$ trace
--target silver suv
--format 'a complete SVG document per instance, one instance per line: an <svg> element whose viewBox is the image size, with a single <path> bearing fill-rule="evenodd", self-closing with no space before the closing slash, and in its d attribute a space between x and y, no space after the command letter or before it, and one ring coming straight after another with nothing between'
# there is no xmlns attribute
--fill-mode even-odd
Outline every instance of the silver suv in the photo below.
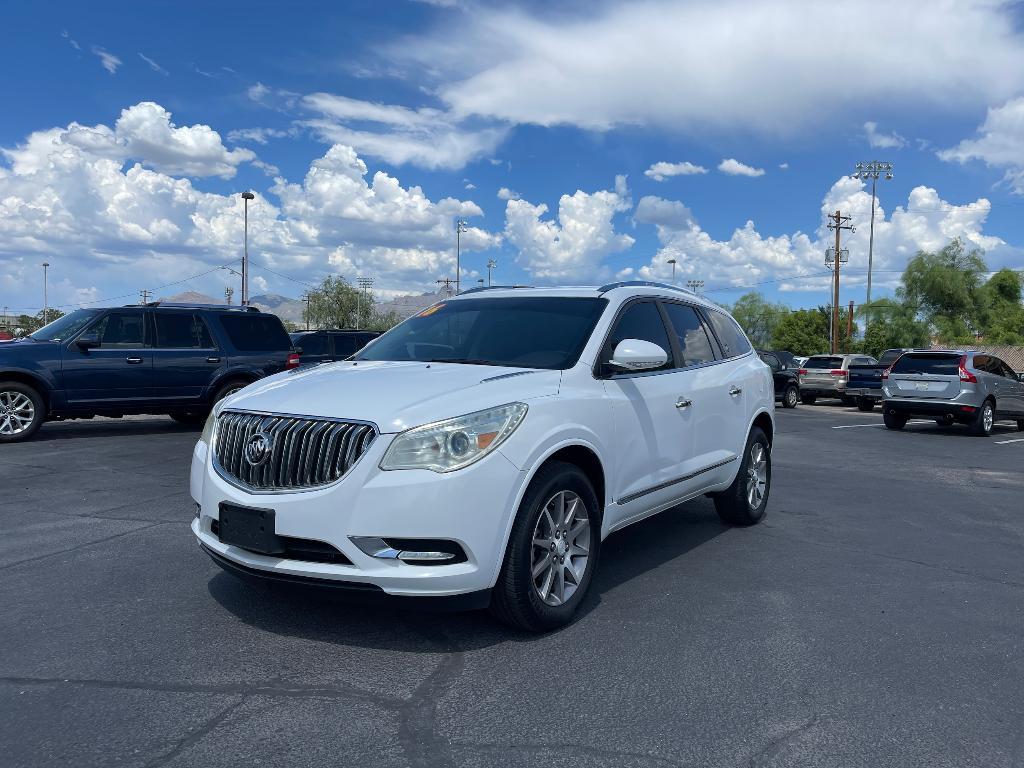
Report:
<svg viewBox="0 0 1024 768"><path fill-rule="evenodd" d="M943 426L957 422L969 425L973 435L983 436L989 435L997 419L1016 420L1018 430L1024 431L1024 381L999 357L979 352L939 351L916 351L903 354L883 376L883 413L885 425L890 429L902 429L911 416L930 417Z"/></svg>
<svg viewBox="0 0 1024 768"><path fill-rule="evenodd" d="M799 381L801 400L806 405L814 404L818 397L842 399L846 404L853 404L854 400L846 395L846 386L848 382L850 364L873 364L877 362L872 356L853 354L837 354L835 355L815 355L808 358L799 369Z"/></svg>

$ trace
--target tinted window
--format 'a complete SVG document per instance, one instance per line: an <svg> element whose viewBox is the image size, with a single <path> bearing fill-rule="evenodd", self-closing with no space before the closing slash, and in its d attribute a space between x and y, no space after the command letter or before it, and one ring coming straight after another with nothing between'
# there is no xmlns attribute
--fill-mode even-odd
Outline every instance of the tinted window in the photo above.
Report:
<svg viewBox="0 0 1024 768"><path fill-rule="evenodd" d="M668 358L665 364L659 368L649 370L661 370L673 367L672 347L658 307L654 302L648 301L632 304L618 320L606 345L604 359L609 359L620 342L626 339L638 339L656 344L666 352Z"/></svg>
<svg viewBox="0 0 1024 768"><path fill-rule="evenodd" d="M914 374L947 375L956 376L958 372L960 356L947 354L906 353L892 367L891 372L895 374Z"/></svg>
<svg viewBox="0 0 1024 768"><path fill-rule="evenodd" d="M998 363L1001 375L1015 380L1017 379L1016 373L1003 361L994 357L995 362Z"/></svg>
<svg viewBox="0 0 1024 768"><path fill-rule="evenodd" d="M95 317L98 311L80 309L65 315L53 321L42 328L30 334L31 338L40 341L60 341L76 333Z"/></svg>
<svg viewBox="0 0 1024 768"><path fill-rule="evenodd" d="M840 369L843 364L843 358L838 356L834 357L824 356L819 357L811 357L804 363L803 367L807 369Z"/></svg>
<svg viewBox="0 0 1024 768"><path fill-rule="evenodd" d="M303 356L308 355L330 355L329 337L325 334L310 334L298 338L295 342L297 346L301 347Z"/></svg>
<svg viewBox="0 0 1024 768"><path fill-rule="evenodd" d="M781 362L773 354L765 353L761 353L760 356L761 360L770 367L773 371L777 371L781 369Z"/></svg>
<svg viewBox="0 0 1024 768"><path fill-rule="evenodd" d="M541 297L465 298L448 301L428 308L376 339L359 354L358 360L399 360L439 361L549 369L565 369L575 364L607 302L599 298Z"/></svg>
<svg viewBox="0 0 1024 768"><path fill-rule="evenodd" d="M979 371L990 373L997 373L998 369L993 366L991 356L978 354L974 356L972 363L973 368Z"/></svg>
<svg viewBox="0 0 1024 768"><path fill-rule="evenodd" d="M280 320L274 316L237 312L239 313L224 313L218 316L233 346L240 351L287 351L291 349L291 342Z"/></svg>
<svg viewBox="0 0 1024 768"><path fill-rule="evenodd" d="M335 353L340 357L346 357L355 353L361 349L376 337L374 334L361 333L359 334L338 334L334 336Z"/></svg>
<svg viewBox="0 0 1024 768"><path fill-rule="evenodd" d="M187 313L154 312L154 317L156 328L156 346L164 348L187 348L210 349L214 346L208 330L202 319L195 315Z"/></svg>
<svg viewBox="0 0 1024 768"><path fill-rule="evenodd" d="M100 320L90 329L98 334L101 348L140 348L145 346L145 333L144 314L141 310L131 312L116 312L108 314Z"/></svg>
<svg viewBox="0 0 1024 768"><path fill-rule="evenodd" d="M714 361L714 355L708 335L699 317L693 308L684 305L672 303L665 303L664 305L679 343L683 358L680 366L689 366Z"/></svg>
<svg viewBox="0 0 1024 768"><path fill-rule="evenodd" d="M901 356L903 352L899 350L888 350L882 354L879 360L879 364L885 365L889 365Z"/></svg>
<svg viewBox="0 0 1024 768"><path fill-rule="evenodd" d="M731 357L743 354L750 351L751 347L745 336L734 321L720 312L711 310L707 313L725 357Z"/></svg>

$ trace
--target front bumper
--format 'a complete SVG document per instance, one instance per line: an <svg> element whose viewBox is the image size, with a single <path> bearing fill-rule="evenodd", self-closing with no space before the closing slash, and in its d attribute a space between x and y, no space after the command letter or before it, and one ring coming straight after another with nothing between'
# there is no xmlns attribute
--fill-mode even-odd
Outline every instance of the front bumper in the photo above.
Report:
<svg viewBox="0 0 1024 768"><path fill-rule="evenodd" d="M237 575L255 575L280 580L306 582L334 582L347 588L377 590L392 596L421 597L446 597L488 591L496 581L513 515L526 477L498 449L470 467L443 475L425 470L382 471L377 467L393 435L380 435L346 476L333 485L308 491L280 493L249 493L230 484L213 469L206 444L197 442L192 461L191 494L200 508L191 528L203 549L221 565L230 564ZM241 506L274 509L277 535L318 541L332 545L348 558L350 564L312 562L261 554L221 542L212 529L222 502ZM351 541L353 536L413 539L445 539L458 543L467 555L464 563L419 565L369 556Z"/></svg>

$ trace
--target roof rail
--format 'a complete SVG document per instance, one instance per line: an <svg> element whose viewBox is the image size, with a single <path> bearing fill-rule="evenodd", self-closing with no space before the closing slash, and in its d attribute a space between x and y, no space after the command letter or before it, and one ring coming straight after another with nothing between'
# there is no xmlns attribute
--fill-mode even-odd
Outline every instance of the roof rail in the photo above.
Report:
<svg viewBox="0 0 1024 768"><path fill-rule="evenodd" d="M490 290L507 289L513 289L532 288L535 286L523 285L494 285L492 286L478 286L461 291L456 295L462 295Z"/></svg>
<svg viewBox="0 0 1024 768"><path fill-rule="evenodd" d="M599 293L604 293L617 288L628 287L653 287L681 292L690 295L697 295L689 290L675 285L652 281L632 280L634 281L621 281L609 283L602 286L598 289Z"/></svg>
<svg viewBox="0 0 1024 768"><path fill-rule="evenodd" d="M258 313L261 311L257 307L250 305L245 306L235 305L215 304L193 303L178 303L162 301L154 301L141 305L148 307L182 308L195 309L205 309L221 311L233 311L237 312L242 311ZM127 307L140 306L137 304L123 305Z"/></svg>

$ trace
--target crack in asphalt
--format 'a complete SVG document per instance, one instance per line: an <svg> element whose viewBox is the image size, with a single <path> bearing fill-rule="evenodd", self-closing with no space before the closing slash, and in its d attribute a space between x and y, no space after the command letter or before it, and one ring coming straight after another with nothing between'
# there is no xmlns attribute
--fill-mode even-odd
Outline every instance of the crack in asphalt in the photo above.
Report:
<svg viewBox="0 0 1024 768"><path fill-rule="evenodd" d="M166 522L161 521L135 527L130 530L99 539L85 542L67 549L35 556L14 562L0 565L0 571L5 570L29 563L37 562L41 560L71 553L89 547L114 540L162 525L171 524Z"/></svg>
<svg viewBox="0 0 1024 768"><path fill-rule="evenodd" d="M779 736L773 739L761 750L752 756L748 764L750 768L765 768L793 742L803 735L817 726L822 719L819 713L803 723L788 730Z"/></svg>
<svg viewBox="0 0 1024 768"><path fill-rule="evenodd" d="M245 703L246 699L242 697L209 718L205 723L188 733L182 738L167 752L146 763L144 768L158 768L168 763L190 747L200 742L203 738L214 730L236 710ZM248 717L254 716L257 712L252 712Z"/></svg>

